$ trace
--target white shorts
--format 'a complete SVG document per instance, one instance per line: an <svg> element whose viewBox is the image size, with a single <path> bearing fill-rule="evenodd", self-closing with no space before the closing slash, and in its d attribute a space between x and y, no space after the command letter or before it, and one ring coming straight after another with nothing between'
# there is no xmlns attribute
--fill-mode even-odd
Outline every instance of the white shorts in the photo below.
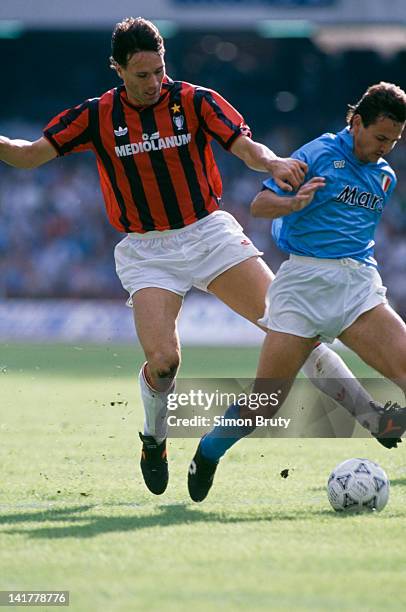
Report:
<svg viewBox="0 0 406 612"><path fill-rule="evenodd" d="M353 323L357 320L360 315L380 304L386 303L386 288L382 284L381 277L375 268L349 258L334 260L291 255L289 260L283 263L277 273L275 278L267 292L265 314L258 322L269 329L307 338L317 337L323 342L331 342Z"/></svg>
<svg viewBox="0 0 406 612"><path fill-rule="evenodd" d="M132 306L132 297L140 288L157 287L171 291L183 297L193 287L206 291L209 284L222 273L235 265L252 257L263 255L243 232L242 228L232 215L224 211L216 211L203 219L181 229L161 231L151 231L144 234L134 233L128 234L115 248L116 271L124 288L130 295L127 305Z"/></svg>

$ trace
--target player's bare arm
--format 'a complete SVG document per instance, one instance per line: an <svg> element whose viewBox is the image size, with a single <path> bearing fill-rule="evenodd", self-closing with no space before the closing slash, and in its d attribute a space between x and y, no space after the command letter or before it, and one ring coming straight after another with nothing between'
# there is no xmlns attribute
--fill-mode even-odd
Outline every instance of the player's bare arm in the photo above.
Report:
<svg viewBox="0 0 406 612"><path fill-rule="evenodd" d="M279 187L285 191L291 192L298 189L303 182L307 171L307 164L303 161L290 158L279 158L266 146L252 140L247 136L243 135L236 140L231 147L231 152L238 157L250 168L257 171L266 172L270 173Z"/></svg>
<svg viewBox="0 0 406 612"><path fill-rule="evenodd" d="M57 152L47 139L43 137L33 142L19 139L10 139L4 136L0 136L0 160L12 166L19 168L24 168L28 169L35 168L53 159L57 156Z"/></svg>
<svg viewBox="0 0 406 612"><path fill-rule="evenodd" d="M251 213L253 217L267 218L272 219L288 215L294 212L301 210L310 204L313 199L315 192L319 189L325 187L325 179L322 177L313 177L299 188L296 194L291 197L281 196L271 190L267 189L258 193L251 204Z"/></svg>

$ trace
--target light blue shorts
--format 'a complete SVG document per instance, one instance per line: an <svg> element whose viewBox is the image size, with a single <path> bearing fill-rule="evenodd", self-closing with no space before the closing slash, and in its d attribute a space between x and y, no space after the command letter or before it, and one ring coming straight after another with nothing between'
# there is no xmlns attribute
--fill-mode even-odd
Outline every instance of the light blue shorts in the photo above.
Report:
<svg viewBox="0 0 406 612"><path fill-rule="evenodd" d="M357 320L360 315L378 305L387 303L386 290L379 274L375 268L349 258L334 260L291 255L289 259L281 265L267 293L265 314L258 322L270 330L287 333L307 338L316 337L325 342L331 342L353 323Z"/></svg>

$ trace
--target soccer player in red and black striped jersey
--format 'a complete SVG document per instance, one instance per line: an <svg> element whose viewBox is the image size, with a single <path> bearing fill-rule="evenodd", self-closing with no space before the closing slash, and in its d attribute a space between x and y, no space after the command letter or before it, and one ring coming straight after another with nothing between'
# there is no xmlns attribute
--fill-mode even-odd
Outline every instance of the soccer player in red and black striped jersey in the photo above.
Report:
<svg viewBox="0 0 406 612"><path fill-rule="evenodd" d="M113 32L111 66L122 80L123 84L59 114L48 123L41 138L33 142L0 137L0 159L16 167L32 168L69 153L91 150L95 154L109 221L118 230L128 234L115 248L116 269L124 288L129 292L137 333L146 357L139 378L145 413L141 467L147 487L156 494L162 493L167 485L166 434L167 398L173 387L180 360L180 350L177 323L184 295L194 286L212 293L255 325L264 312L265 296L273 275L233 217L220 209L222 190L221 178L210 145L213 139L253 169L271 174L278 186L287 191L296 190L303 181L308 166L303 161L279 158L265 146L252 140L250 130L241 114L215 91L180 81L174 81L165 73L164 42L158 30L151 22L139 17L126 19L117 24ZM320 360L338 360L338 356L326 348Z"/></svg>

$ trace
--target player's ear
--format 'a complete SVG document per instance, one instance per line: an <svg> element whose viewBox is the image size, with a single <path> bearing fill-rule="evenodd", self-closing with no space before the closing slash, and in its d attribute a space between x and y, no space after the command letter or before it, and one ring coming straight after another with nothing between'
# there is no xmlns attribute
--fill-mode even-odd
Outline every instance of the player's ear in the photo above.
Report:
<svg viewBox="0 0 406 612"><path fill-rule="evenodd" d="M122 70L120 65L115 61L113 57L110 57L110 68L116 71L117 75L121 78L122 78Z"/></svg>
<svg viewBox="0 0 406 612"><path fill-rule="evenodd" d="M352 127L359 129L363 124L362 120L361 115L357 114L354 114L352 121Z"/></svg>
<svg viewBox="0 0 406 612"><path fill-rule="evenodd" d="M353 118L352 119L351 129L355 137L356 136L357 136L363 124L361 116L358 114L354 114Z"/></svg>

